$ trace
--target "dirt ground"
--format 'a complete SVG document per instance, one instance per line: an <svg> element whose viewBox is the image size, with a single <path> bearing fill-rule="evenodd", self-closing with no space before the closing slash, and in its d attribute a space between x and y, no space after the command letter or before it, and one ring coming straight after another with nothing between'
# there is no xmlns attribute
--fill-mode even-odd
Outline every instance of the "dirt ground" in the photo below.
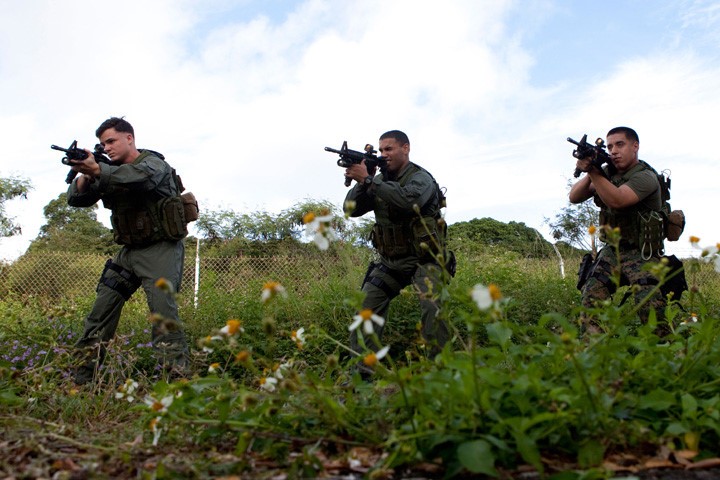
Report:
<svg viewBox="0 0 720 480"><path fill-rule="evenodd" d="M184 478L253 479L319 478L351 480L365 478L383 454L366 448L331 456L317 455L318 464L312 465L303 464L301 453L291 453L285 464L293 464L296 469L281 468L277 462L247 454L239 457L232 453L232 444L224 452L211 445L189 445L181 447L152 447L142 435L130 441L113 441L105 435L102 440L55 428L43 428L37 420L0 415L0 480L25 479L79 480L102 478L128 479L149 478ZM695 460L693 452L674 452L662 449L652 455L625 453L608 457L603 467L616 473L614 478L633 480L720 480L720 458ZM445 472L440 464L418 464L411 469L381 472L373 471L372 477L379 479L440 479ZM545 478L531 467L521 467L514 471L499 471L501 480L538 480ZM559 459L545 459L546 475L564 471L576 471L578 467ZM349 456L357 459L348 462Z"/></svg>

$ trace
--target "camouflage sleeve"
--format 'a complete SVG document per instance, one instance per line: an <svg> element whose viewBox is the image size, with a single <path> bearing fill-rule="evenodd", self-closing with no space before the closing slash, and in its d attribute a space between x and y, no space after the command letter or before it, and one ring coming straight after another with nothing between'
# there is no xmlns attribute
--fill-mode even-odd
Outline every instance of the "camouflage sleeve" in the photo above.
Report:
<svg viewBox="0 0 720 480"><path fill-rule="evenodd" d="M131 164L116 165L100 164L101 172L98 178L98 190L104 193L113 193L117 191L125 191L129 190L142 191L158 190L159 193L165 196L171 196L176 194L174 187L169 180L171 176L171 169L165 161L151 154L143 153L144 157Z"/></svg>
<svg viewBox="0 0 720 480"><path fill-rule="evenodd" d="M373 210L374 206L374 201L373 197L365 185L361 185L357 183L349 190L346 196L343 208L344 208L345 213L351 217L358 217Z"/></svg>
<svg viewBox="0 0 720 480"><path fill-rule="evenodd" d="M69 206L76 207L89 207L97 203L100 198L99 192L97 188L97 182L94 182L86 192L82 193L78 192L75 179L70 185L67 192L67 201Z"/></svg>
<svg viewBox="0 0 720 480"><path fill-rule="evenodd" d="M413 212L415 205L422 207L428 203L436 192L435 183L431 176L426 172L422 170L415 173L404 186L397 182L375 182L375 194L380 198L389 204L403 210Z"/></svg>

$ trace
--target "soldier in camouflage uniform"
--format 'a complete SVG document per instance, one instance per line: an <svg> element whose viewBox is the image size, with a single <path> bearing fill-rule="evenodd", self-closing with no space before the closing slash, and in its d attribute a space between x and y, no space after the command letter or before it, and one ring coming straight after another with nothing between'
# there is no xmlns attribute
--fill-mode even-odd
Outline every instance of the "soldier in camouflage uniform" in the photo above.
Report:
<svg viewBox="0 0 720 480"><path fill-rule="evenodd" d="M177 198L182 188L174 170L159 153L136 148L133 128L126 120L113 117L102 123L95 133L113 164L97 163L90 151L87 159L75 162L73 169L79 174L70 186L67 194L69 206L88 207L101 200L106 208L110 209L114 240L123 246L112 260L108 260L98 283L96 300L85 322L84 334L76 346L84 352L85 363L75 371L75 383L82 384L92 381L105 355L105 344L114 337L124 304L141 285L144 289L150 311L164 319L153 323L152 336L153 347L160 363L168 371L181 374L187 363L188 348L179 317L174 295L179 287L183 271L184 247L182 239L187 233L186 227L176 208L169 207L168 199ZM170 283L156 285L161 278Z"/></svg>
<svg viewBox="0 0 720 480"><path fill-rule="evenodd" d="M657 174L644 162L638 159L639 137L633 129L626 127L615 127L607 133L607 149L617 173L610 174L606 165L602 173L593 163L591 158L578 159L576 168L588 174L573 185L569 194L570 203L580 203L592 197L600 209L600 224L620 229L619 260L614 245L606 245L600 250L592 268L590 275L582 289L582 303L587 307L593 306L596 301L608 299L615 292L615 285L612 281L613 273L619 271L622 285L632 285L638 303L646 298L658 284L657 278L642 268L649 262L658 262L663 252L662 196ZM655 309L658 321L658 333L663 336L668 331L664 319L665 299L657 289L640 312L641 322L646 323L650 309ZM584 318L585 328L591 331L598 331L597 326L592 319ZM601 240L605 239L601 230Z"/></svg>
<svg viewBox="0 0 720 480"><path fill-rule="evenodd" d="M387 167L384 173L368 172L364 161L347 168L345 176L357 182L346 196L345 211L354 218L374 210L375 220L371 240L379 255L379 262L370 265L361 290L366 294L362 307L383 318L387 316L390 302L405 287L412 284L418 293L422 312L422 336L429 346L432 354L438 353L449 339L449 330L445 322L436 318L440 307L438 290L443 281L443 270L434 257L441 253L447 258L445 250L446 226L439 211L444 205L444 197L433 177L424 169L409 161L410 142L402 131L388 131L380 137L379 152L386 159ZM363 351L358 335L359 328L351 332L351 348L356 354ZM370 341L371 336L363 335L365 346L377 351L381 346ZM378 339L382 338L383 325L373 324ZM361 369L365 375L370 371Z"/></svg>

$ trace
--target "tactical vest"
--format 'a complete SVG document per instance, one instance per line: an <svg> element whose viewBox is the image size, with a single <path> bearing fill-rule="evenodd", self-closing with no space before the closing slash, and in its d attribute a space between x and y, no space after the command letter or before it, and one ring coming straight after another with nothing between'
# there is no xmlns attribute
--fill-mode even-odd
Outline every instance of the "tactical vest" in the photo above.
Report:
<svg viewBox="0 0 720 480"><path fill-rule="evenodd" d="M111 221L115 243L130 246L146 246L161 241L177 241L185 237L188 233L183 201L180 195L184 189L181 181L175 170L170 168L172 196L164 196L155 190L149 191L127 191L103 200L111 210ZM133 162L134 166L151 154L156 156L164 161L164 157L160 153L149 151L142 151L141 155Z"/></svg>
<svg viewBox="0 0 720 480"><path fill-rule="evenodd" d="M666 214L661 210L653 210L646 207L640 202L632 206L621 209L613 209L605 205L597 194L593 197L595 202L600 208L599 221L600 225L605 225L619 229L621 238L620 243L621 248L635 248L640 250L643 258L648 259L654 256L660 256L664 254L665 222ZM643 170L650 170L657 174L646 162L640 160L640 163L619 177L613 176L610 180L617 188L626 183L632 175ZM606 236L601 229L600 240L606 241ZM662 206L667 205L662 200L663 195L660 190Z"/></svg>
<svg viewBox="0 0 720 480"><path fill-rule="evenodd" d="M444 251L447 231L447 227L441 216L440 209L445 207L445 195L429 172L411 162L398 183L403 187L413 175L421 171L428 173L433 181L436 191L432 198L416 212L400 209L392 205L388 205L388 221L380 220L375 224L371 233L371 240L374 247L382 255L388 258L393 258L414 255L423 260L431 260L433 256Z"/></svg>

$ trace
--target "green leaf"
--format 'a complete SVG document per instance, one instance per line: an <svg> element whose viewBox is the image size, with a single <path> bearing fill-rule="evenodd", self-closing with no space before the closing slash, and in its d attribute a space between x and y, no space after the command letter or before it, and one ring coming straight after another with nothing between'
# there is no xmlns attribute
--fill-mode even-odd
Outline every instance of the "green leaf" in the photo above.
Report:
<svg viewBox="0 0 720 480"><path fill-rule="evenodd" d="M676 404L676 399L674 394L661 389L656 389L640 399L639 405L641 408L650 409L658 411L664 411Z"/></svg>
<svg viewBox="0 0 720 480"><path fill-rule="evenodd" d="M590 439L589 441L583 443L580 447L578 454L578 461L581 467L586 468L600 465L603 461L605 450L605 446L600 442L594 439Z"/></svg>
<svg viewBox="0 0 720 480"><path fill-rule="evenodd" d="M496 322L487 325L486 328L488 335L489 339L493 342L499 345L503 349L507 348L512 336L512 330L501 322Z"/></svg>
<svg viewBox="0 0 720 480"><path fill-rule="evenodd" d="M516 434L515 438L518 451L524 460L528 462L540 472L544 472L544 468L542 464L540 452L534 439L530 438L528 435Z"/></svg>
<svg viewBox="0 0 720 480"><path fill-rule="evenodd" d="M492 476L497 476L498 474L494 467L495 461L495 457L490 444L484 440L473 440L475 441L466 442L460 445L457 450L457 455L460 462L465 468L474 473L480 473Z"/></svg>
<svg viewBox="0 0 720 480"><path fill-rule="evenodd" d="M683 412L683 417L693 419L697 418L697 413L698 403L694 396L688 393L684 393L681 397Z"/></svg>

